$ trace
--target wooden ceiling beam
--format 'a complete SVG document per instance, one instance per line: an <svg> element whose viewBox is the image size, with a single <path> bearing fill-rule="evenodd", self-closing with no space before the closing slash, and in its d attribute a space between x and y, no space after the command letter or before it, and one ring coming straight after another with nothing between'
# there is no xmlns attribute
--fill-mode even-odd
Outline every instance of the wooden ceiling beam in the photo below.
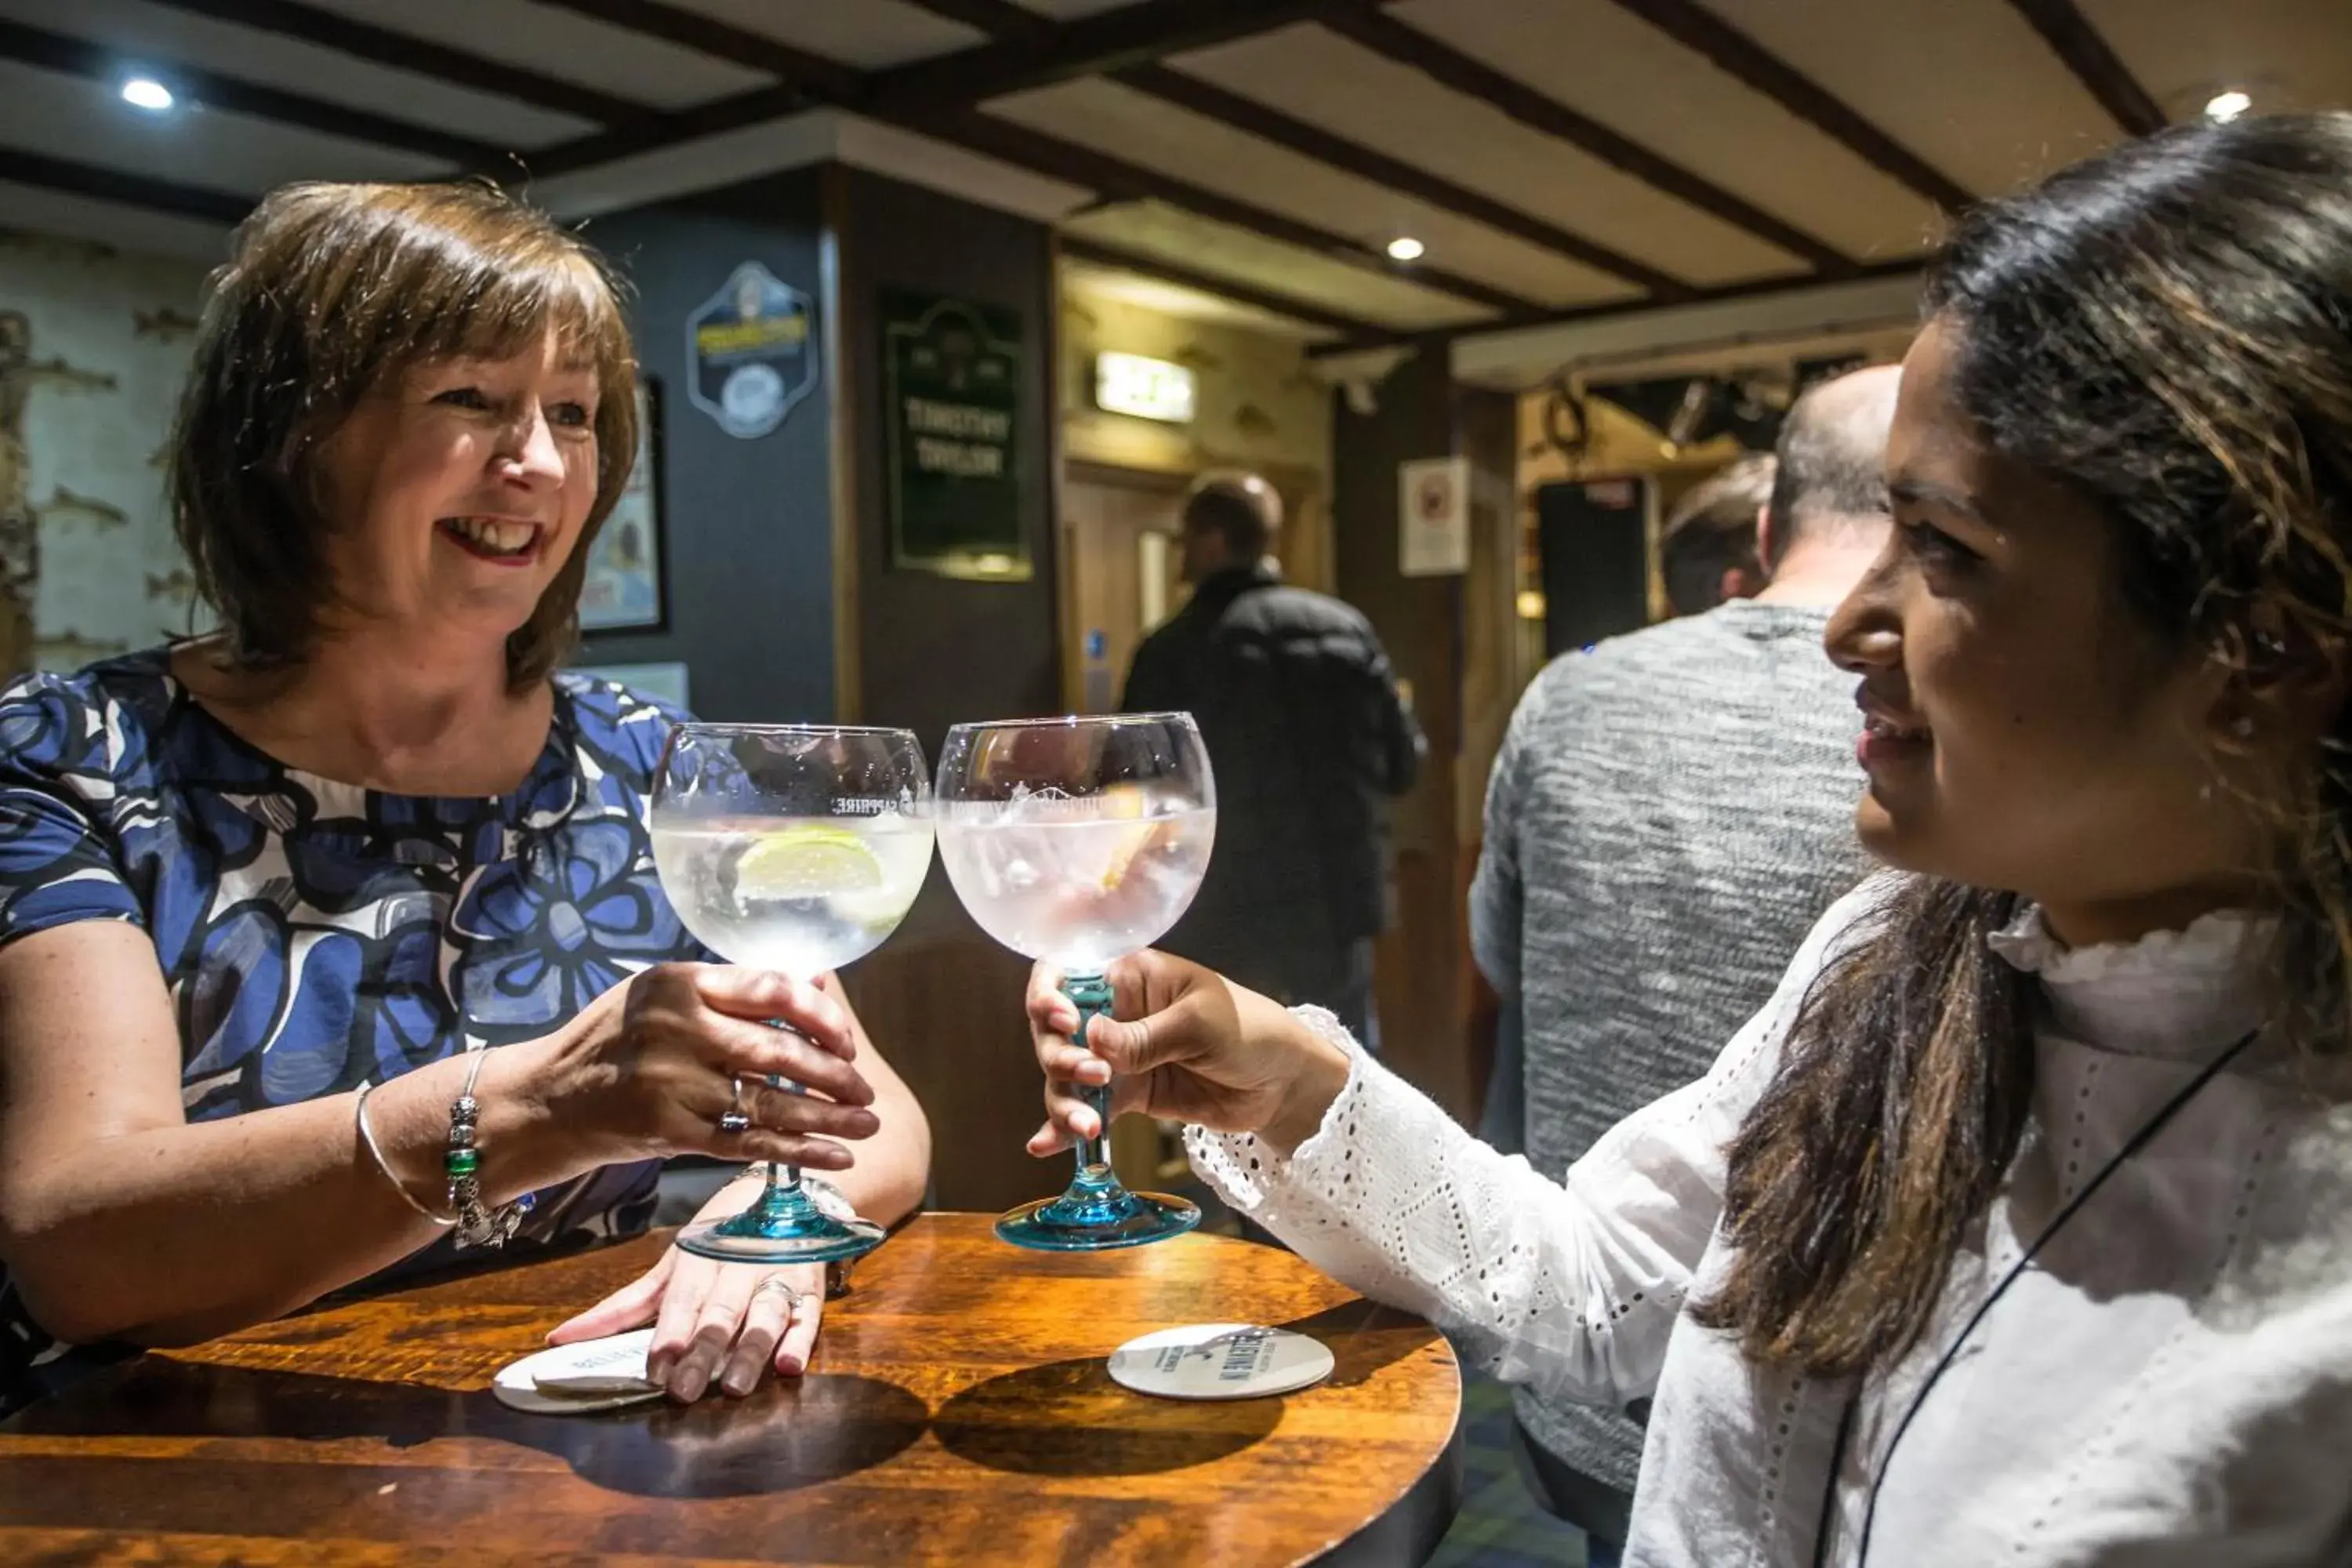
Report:
<svg viewBox="0 0 2352 1568"><path fill-rule="evenodd" d="M1395 262L1363 241L1242 200L977 110L959 110L908 121L909 129L1119 201L1156 201L1356 267L1506 313L1543 308L1527 297L1442 268Z"/></svg>
<svg viewBox="0 0 2352 1568"><path fill-rule="evenodd" d="M2134 136L2150 133L2168 125L2168 117L2072 0L2011 0L2013 6L2123 129Z"/></svg>
<svg viewBox="0 0 2352 1568"><path fill-rule="evenodd" d="M257 204L251 197L11 148L0 164L0 180L215 224L234 225L243 220Z"/></svg>
<svg viewBox="0 0 2352 1568"><path fill-rule="evenodd" d="M871 92L844 91L833 106L861 113L1121 201L1155 200L1500 311L1542 308L1526 297L1443 268L1396 264L1359 238L1336 233L974 110L952 100L930 101L922 108L888 108ZM776 89L760 89L668 117L659 126L619 131L552 149L530 160L534 174L545 177L666 147L692 137L762 122L777 112L764 100ZM753 36L706 17L677 32L676 41L692 37L692 47L731 58L752 61L761 47ZM657 0L539 0L568 7L625 10L640 28L666 25L647 18L679 9ZM802 106L846 83L812 82ZM800 90L788 80L782 90ZM1137 10L1160 4L1146 0Z"/></svg>
<svg viewBox="0 0 2352 1568"><path fill-rule="evenodd" d="M1664 301L1686 297L1696 290L1685 280L1587 237L1546 222L1517 208L1205 80L1156 63L1125 68L1109 78L1119 84L1346 173L1516 237L1640 287Z"/></svg>
<svg viewBox="0 0 2352 1568"><path fill-rule="evenodd" d="M1339 312L1325 306L1163 259L1156 256L1066 233L1057 237L1058 250L1066 258L1153 279L1248 306L1309 325L1347 334L1360 334L1381 330L1377 322Z"/></svg>
<svg viewBox="0 0 2352 1568"><path fill-rule="evenodd" d="M1324 26L1353 43L1423 74L1450 89L1482 101L1528 128L1574 146L1643 183L1806 261L1824 279L1853 276L1858 263L1839 249L1517 79L1395 18L1373 10L1330 17Z"/></svg>
<svg viewBox="0 0 2352 1568"><path fill-rule="evenodd" d="M589 87L444 46L410 33L375 26L293 0L153 0L173 8L261 31L271 32L343 53L372 65L400 69L607 126L619 126L641 120L656 112L647 107Z"/></svg>
<svg viewBox="0 0 2352 1568"><path fill-rule="evenodd" d="M699 138L746 129L815 108L848 106L865 96L866 73L762 35L661 0L534 0L535 4L576 14L780 78L779 82L709 100L687 110L645 117L636 121L544 150L529 161L536 176L549 178L681 144Z"/></svg>
<svg viewBox="0 0 2352 1568"><path fill-rule="evenodd" d="M1612 0L1621 8L1663 32L1837 141L1878 169L1948 211L1958 211L1974 204L1976 196L1891 137L1828 90L1694 0Z"/></svg>
<svg viewBox="0 0 2352 1568"><path fill-rule="evenodd" d="M784 90L796 90L814 100L838 104L858 97L866 89L867 74L837 60L799 48L783 41L663 0L532 0L537 5L578 15L718 59L779 78ZM774 95L780 89L761 87L735 96ZM779 112L790 112L806 104L793 104Z"/></svg>
<svg viewBox="0 0 2352 1568"><path fill-rule="evenodd" d="M1019 37L1040 37L1055 29L1055 24L1048 17L1013 0L910 0L918 7L940 17L964 25L994 38Z"/></svg>
<svg viewBox="0 0 2352 1568"><path fill-rule="evenodd" d="M202 106L444 160L463 168L494 172L506 155L495 144L168 60L144 48L132 55L110 46L0 19L0 58L109 85L117 84L132 60L181 98Z"/></svg>
<svg viewBox="0 0 2352 1568"><path fill-rule="evenodd" d="M973 47L874 73L868 112L920 111L950 103L968 104L1159 60L1166 56L1384 4L1388 0L1139 0L1044 30L1022 29Z"/></svg>

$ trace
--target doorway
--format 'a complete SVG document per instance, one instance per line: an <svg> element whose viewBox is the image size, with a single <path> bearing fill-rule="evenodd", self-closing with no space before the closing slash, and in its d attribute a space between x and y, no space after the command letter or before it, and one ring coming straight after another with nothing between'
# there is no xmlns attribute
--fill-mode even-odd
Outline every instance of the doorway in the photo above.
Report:
<svg viewBox="0 0 2352 1568"><path fill-rule="evenodd" d="M1075 656L1065 662L1066 701L1073 713L1115 711L1134 653L1147 634L1176 612L1188 592L1181 581L1180 513L1189 481L1186 477L1072 462L1062 489L1066 637Z"/></svg>

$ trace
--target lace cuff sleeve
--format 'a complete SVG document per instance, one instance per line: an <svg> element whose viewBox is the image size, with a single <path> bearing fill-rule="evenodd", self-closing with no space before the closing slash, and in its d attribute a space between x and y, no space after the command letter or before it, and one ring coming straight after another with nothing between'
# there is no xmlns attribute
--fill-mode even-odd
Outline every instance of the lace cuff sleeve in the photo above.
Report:
<svg viewBox="0 0 2352 1568"><path fill-rule="evenodd" d="M1466 1360L1496 1375L1573 1397L1616 1404L1650 1392L1689 1275L1713 1221L1674 1226L1675 1246L1609 1237L1622 1223L1591 1194L1545 1180L1517 1156L1506 1157L1473 1139L1442 1110L1367 1056L1327 1012L1309 1008L1297 1016L1349 1053L1351 1075L1316 1133L1286 1159L1255 1137L1187 1130L1194 1169L1238 1212L1274 1232L1310 1261L1370 1297L1424 1314L1455 1339Z"/></svg>
<svg viewBox="0 0 2352 1568"><path fill-rule="evenodd" d="M1707 1076L1628 1116L1557 1182L1476 1141L1439 1107L1368 1057L1327 1012L1303 1007L1297 1016L1349 1053L1351 1075L1316 1133L1285 1160L1255 1138L1187 1131L1193 1166L1238 1212L1270 1229L1310 1261L1370 1297L1422 1313L1450 1332L1467 1359L1502 1378L1561 1396L1617 1405L1652 1394L1675 1321L1721 1215L1727 1144L1779 1067L1780 1046L1812 980L1837 952L1865 931L1887 883L1869 883L1832 908L1801 948L1770 1002L1729 1042Z"/></svg>

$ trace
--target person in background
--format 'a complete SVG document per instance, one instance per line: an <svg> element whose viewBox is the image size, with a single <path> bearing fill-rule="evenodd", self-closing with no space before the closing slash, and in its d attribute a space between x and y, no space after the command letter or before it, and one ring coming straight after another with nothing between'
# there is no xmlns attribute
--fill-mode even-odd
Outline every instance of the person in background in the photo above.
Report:
<svg viewBox="0 0 2352 1568"><path fill-rule="evenodd" d="M1670 617L1700 615L1729 601L1749 598L1761 592L1770 576L1758 548L1777 467L1773 454L1758 453L1739 458L1685 492L1667 519L1660 535L1661 574L1666 589ZM1517 994L1497 992L1494 1000L1494 1049L1478 1130L1482 1138L1507 1153L1524 1151L1525 1050L1523 1007Z"/></svg>
<svg viewBox="0 0 2352 1568"><path fill-rule="evenodd" d="M464 1245L531 1251L644 1228L665 1156L783 1159L834 1174L838 1200L887 1223L920 1200L929 1156L923 1113L830 984L709 963L662 893L646 822L651 775L675 709L614 683L564 673L589 546L625 487L635 450L635 363L614 284L593 252L541 214L482 184L289 185L260 203L214 279L171 451L174 528L222 627L215 635L12 684L0 697L0 1404L34 1396L115 1344L185 1344L288 1312L356 1281L449 1263ZM656 1322L649 1365L676 1398L748 1394L769 1370L802 1372L816 1334L824 1270L713 1262L670 1249L645 1277L556 1331L572 1340ZM805 1099L761 1083L772 1072L813 1087ZM750 1199L742 1183L711 1205L730 1213Z"/></svg>
<svg viewBox="0 0 2352 1568"><path fill-rule="evenodd" d="M1194 591L1186 605L1137 649L1121 705L1129 711L1188 710L1196 717L1214 773L1219 805L1216 849L1195 900L1164 945L1238 975L1270 996L1328 1006L1369 1041L1376 1037L1372 990L1372 942L1386 923L1388 884L1386 801L1412 785L1424 743L1370 621L1337 598L1281 584L1270 560L1283 519L1279 495L1263 477L1208 475L1195 484L1182 511L1182 574Z"/></svg>
<svg viewBox="0 0 2352 1568"><path fill-rule="evenodd" d="M1483 973L1523 1020L1524 1101L1491 1113L1510 1126L1537 1171L1563 1173L1621 1119L1704 1074L1721 1044L1769 997L1800 939L1866 869L1853 833L1853 681L1822 651L1827 618L1884 547L1889 528L1883 464L1901 373L1886 365L1854 373L1807 391L1782 426L1768 504L1748 515L1770 585L1706 613L1657 625L1553 661L1523 695L1489 782L1484 847L1470 897L1473 947ZM1597 1568L1613 1563L1626 1531L1643 1433L1633 1415L1515 1389L1523 1472L1539 1501L1587 1532Z"/></svg>
<svg viewBox="0 0 2352 1568"><path fill-rule="evenodd" d="M1771 455L1755 454L1739 458L1680 497L1660 534L1660 567L1671 614L1678 617L1704 613L1728 600L1754 597L1769 583L1771 574L1759 556L1758 522L1770 495L1776 463Z"/></svg>

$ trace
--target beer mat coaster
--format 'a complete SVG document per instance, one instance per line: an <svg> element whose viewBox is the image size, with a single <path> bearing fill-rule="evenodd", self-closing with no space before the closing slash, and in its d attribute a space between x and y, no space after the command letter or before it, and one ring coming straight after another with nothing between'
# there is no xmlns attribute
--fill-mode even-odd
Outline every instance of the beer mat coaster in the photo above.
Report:
<svg viewBox="0 0 2352 1568"><path fill-rule="evenodd" d="M1318 1341L1290 1331L1255 1325L1227 1323L1191 1325L1155 1331L1122 1344L1108 1357L1108 1371L1114 1381L1134 1391L1160 1397L1200 1400L1242 1399L1291 1394L1330 1376L1336 1363L1332 1352Z"/></svg>
<svg viewBox="0 0 2352 1568"><path fill-rule="evenodd" d="M611 1337L547 1349L506 1366L496 1374L492 1390L498 1399L510 1407L533 1414L582 1414L619 1408L663 1397L663 1388L646 1378L647 1352L654 1331L646 1328Z"/></svg>

